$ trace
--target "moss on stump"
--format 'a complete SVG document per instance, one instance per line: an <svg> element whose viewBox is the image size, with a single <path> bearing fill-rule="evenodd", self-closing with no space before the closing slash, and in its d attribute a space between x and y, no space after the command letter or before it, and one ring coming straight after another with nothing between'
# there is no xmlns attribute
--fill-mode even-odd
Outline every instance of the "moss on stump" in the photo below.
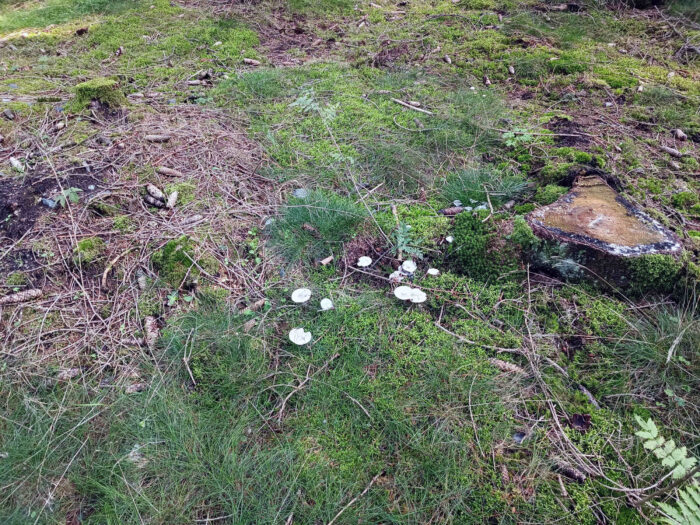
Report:
<svg viewBox="0 0 700 525"><path fill-rule="evenodd" d="M79 84L74 87L75 97L71 104L71 109L78 110L85 108L94 100L113 109L122 106L126 103L126 98L119 88L119 84L115 79L102 77L99 77Z"/></svg>

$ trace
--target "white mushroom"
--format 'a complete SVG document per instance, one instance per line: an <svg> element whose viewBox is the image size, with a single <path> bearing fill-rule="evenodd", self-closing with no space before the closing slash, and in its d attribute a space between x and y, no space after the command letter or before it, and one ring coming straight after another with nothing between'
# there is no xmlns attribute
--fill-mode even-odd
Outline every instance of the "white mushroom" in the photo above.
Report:
<svg viewBox="0 0 700 525"><path fill-rule="evenodd" d="M289 337L290 341L297 345L304 345L310 342L312 338L311 333L304 330L302 327L292 329L289 333Z"/></svg>
<svg viewBox="0 0 700 525"><path fill-rule="evenodd" d="M438 276L440 273L441 272L437 269L435 268L431 268L427 270L427 274L433 276Z"/></svg>
<svg viewBox="0 0 700 525"><path fill-rule="evenodd" d="M445 239L447 243L452 243L454 240L453 236L447 236Z"/></svg>
<svg viewBox="0 0 700 525"><path fill-rule="evenodd" d="M410 300L413 295L413 289L408 286L398 286L394 291L394 295L399 299L403 301Z"/></svg>
<svg viewBox="0 0 700 525"><path fill-rule="evenodd" d="M399 271L393 271L389 276L390 283L391 282L397 283L400 282L404 279L405 276L406 275Z"/></svg>
<svg viewBox="0 0 700 525"><path fill-rule="evenodd" d="M401 268L402 271L407 274L413 274L416 270L417 269L417 265L411 260L407 260L402 263Z"/></svg>
<svg viewBox="0 0 700 525"><path fill-rule="evenodd" d="M422 303L426 301L427 297L425 293L422 290L418 289L412 289L412 293L410 299L411 303Z"/></svg>
<svg viewBox="0 0 700 525"><path fill-rule="evenodd" d="M320 306L323 311L329 310L334 308L334 305L331 299L327 298L323 298L320 302Z"/></svg>
<svg viewBox="0 0 700 525"><path fill-rule="evenodd" d="M293 291L291 298L294 303L303 303L307 302L310 298L312 293L310 289L304 288L300 288Z"/></svg>
<svg viewBox="0 0 700 525"><path fill-rule="evenodd" d="M358 267L367 267L372 264L372 259L367 256L363 256L358 259L357 264Z"/></svg>

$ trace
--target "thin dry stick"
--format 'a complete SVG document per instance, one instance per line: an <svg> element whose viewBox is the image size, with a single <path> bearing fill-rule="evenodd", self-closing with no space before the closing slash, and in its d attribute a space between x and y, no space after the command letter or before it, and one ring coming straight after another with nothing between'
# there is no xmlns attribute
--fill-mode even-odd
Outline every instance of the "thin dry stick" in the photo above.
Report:
<svg viewBox="0 0 700 525"><path fill-rule="evenodd" d="M391 102L392 101L409 109L430 115L434 115L434 113L430 111L417 107L400 100L395 98L391 98Z"/></svg>
<svg viewBox="0 0 700 525"><path fill-rule="evenodd" d="M327 525L332 525L341 515L346 510L367 493L379 477L385 473L381 471L379 474L375 475L369 483L365 488L359 495L355 497L344 507L343 507Z"/></svg>
<svg viewBox="0 0 700 525"><path fill-rule="evenodd" d="M315 372L309 376L311 369L311 364L307 369L306 378L285 397L281 405L278 415L278 422L281 423L286 404L291 397L296 393L305 387L306 384L317 374L328 367L340 354L336 353L327 361Z"/></svg>

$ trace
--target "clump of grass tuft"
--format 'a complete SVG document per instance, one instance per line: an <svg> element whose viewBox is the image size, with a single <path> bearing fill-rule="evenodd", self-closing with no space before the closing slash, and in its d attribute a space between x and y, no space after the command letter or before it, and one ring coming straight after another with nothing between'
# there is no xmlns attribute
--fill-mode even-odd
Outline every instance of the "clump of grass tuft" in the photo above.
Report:
<svg viewBox="0 0 700 525"><path fill-rule="evenodd" d="M280 217L274 220L270 227L270 243L289 262L325 257L338 252L342 242L350 237L356 228L365 218L366 214L365 210L350 199L330 192L315 189L304 198L293 197L283 209Z"/></svg>
<svg viewBox="0 0 700 525"><path fill-rule="evenodd" d="M476 203L486 203L488 197L494 205L516 198L524 192L527 186L525 181L522 177L515 175L508 175L492 169L479 168L463 170L449 177L442 193L446 200L450 201L459 200L466 206Z"/></svg>

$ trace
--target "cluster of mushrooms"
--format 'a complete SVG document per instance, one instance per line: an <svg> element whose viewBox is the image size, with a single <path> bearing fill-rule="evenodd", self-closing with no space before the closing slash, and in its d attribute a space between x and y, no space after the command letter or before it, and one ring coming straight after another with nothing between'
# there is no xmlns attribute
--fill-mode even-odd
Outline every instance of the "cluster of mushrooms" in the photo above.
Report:
<svg viewBox="0 0 700 525"><path fill-rule="evenodd" d="M400 301L408 301L412 303L422 303L427 300L427 296L423 290L409 286L401 285L394 288L394 294ZM389 275L389 281L393 284L397 284L401 282L406 278L412 279L417 269L416 263L411 260L405 260L398 269ZM312 334L301 327L293 328L289 333L289 338L292 343L301 346L309 343L312 339ZM311 290L307 288L300 288L293 291L291 298L294 303L301 304L308 302L312 294ZM323 298L320 302L320 310L325 311L335 308L332 300L328 298ZM358 259L356 265L361 268L369 267L373 262L371 258L367 256L363 256ZM429 268L426 273L432 276L438 276L441 272L435 268ZM451 237L446 241L452 242Z"/></svg>

